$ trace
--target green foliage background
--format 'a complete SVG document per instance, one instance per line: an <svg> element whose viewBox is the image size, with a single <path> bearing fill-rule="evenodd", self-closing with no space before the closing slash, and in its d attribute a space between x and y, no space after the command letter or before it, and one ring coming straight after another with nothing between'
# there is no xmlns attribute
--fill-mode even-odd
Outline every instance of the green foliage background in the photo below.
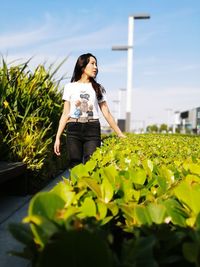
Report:
<svg viewBox="0 0 200 267"><path fill-rule="evenodd" d="M115 137L105 138L102 147L97 150L85 165L80 164L71 170L69 179L64 179L50 191L36 194L30 203L27 215L21 224L10 225L10 229L15 238L24 244L25 248L23 252L15 252L15 255L21 256L30 260L33 266L52 266L56 263L60 266L95 266L122 267L141 266L145 267L170 266L200 266L200 138L196 136L149 134L139 135L129 134L126 139L119 139Z"/></svg>
<svg viewBox="0 0 200 267"><path fill-rule="evenodd" d="M21 161L27 164L28 169L36 182L36 176L40 180L46 180L55 175L66 161L65 154L63 152L63 158L58 159L53 154L53 143L56 130L58 126L59 119L62 111L62 93L60 83L63 77L56 82L54 76L64 61L60 65L56 67L52 64L47 70L43 65L38 65L32 73L29 67L30 61L17 65L12 64L10 67L2 57L0 72L0 150L0 160Z"/></svg>

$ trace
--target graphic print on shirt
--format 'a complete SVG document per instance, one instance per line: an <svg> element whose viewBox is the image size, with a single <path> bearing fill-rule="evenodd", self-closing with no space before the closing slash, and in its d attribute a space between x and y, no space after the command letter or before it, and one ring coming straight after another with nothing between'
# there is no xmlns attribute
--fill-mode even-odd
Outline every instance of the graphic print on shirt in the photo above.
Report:
<svg viewBox="0 0 200 267"><path fill-rule="evenodd" d="M82 117L90 119L93 118L93 105L89 103L89 101L90 95L86 93L81 93L80 96L80 100L77 100L75 103L75 107L76 107L74 112L73 117L77 118Z"/></svg>

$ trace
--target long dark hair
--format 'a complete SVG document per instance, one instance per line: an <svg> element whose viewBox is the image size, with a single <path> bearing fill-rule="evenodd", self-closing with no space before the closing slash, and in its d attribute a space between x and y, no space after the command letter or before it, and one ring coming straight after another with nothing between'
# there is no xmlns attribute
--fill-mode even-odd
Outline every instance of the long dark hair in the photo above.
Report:
<svg viewBox="0 0 200 267"><path fill-rule="evenodd" d="M98 62L97 61L96 57L90 53L86 53L79 56L75 65L73 73L71 80L71 82L75 82L79 80L80 80L82 74L86 66L89 62L90 58L91 57L95 58L96 62ZM102 94L106 91L105 90L101 84L97 83L95 79L91 77L90 76L90 81L94 90L95 90L96 94L98 100L101 100L103 96ZM97 68L97 72L98 74L98 70Z"/></svg>

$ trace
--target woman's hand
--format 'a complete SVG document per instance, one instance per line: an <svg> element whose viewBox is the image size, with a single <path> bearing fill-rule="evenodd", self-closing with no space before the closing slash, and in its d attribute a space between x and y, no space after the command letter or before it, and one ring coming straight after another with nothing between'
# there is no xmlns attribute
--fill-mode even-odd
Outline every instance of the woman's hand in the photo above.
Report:
<svg viewBox="0 0 200 267"><path fill-rule="evenodd" d="M54 145L54 153L58 156L60 156L61 155L60 150L60 139L56 139Z"/></svg>
<svg viewBox="0 0 200 267"><path fill-rule="evenodd" d="M109 108L106 101L102 101L104 102L99 103L99 106L104 116L104 117L112 129L114 130L118 137L122 138L126 138L126 137L121 131L116 122L114 118L110 112Z"/></svg>
<svg viewBox="0 0 200 267"><path fill-rule="evenodd" d="M122 133L118 134L118 137L121 138L127 138L125 137L127 136Z"/></svg>

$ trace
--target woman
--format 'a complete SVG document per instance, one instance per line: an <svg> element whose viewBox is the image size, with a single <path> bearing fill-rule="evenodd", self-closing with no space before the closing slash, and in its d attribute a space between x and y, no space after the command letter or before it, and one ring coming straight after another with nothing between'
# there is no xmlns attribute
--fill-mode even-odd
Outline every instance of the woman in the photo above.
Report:
<svg viewBox="0 0 200 267"><path fill-rule="evenodd" d="M71 82L65 85L63 96L64 103L64 107L57 132L54 147L54 151L56 155L60 156L60 138L66 126L67 140L67 145L69 161L69 169L81 163L86 163L96 149L101 143L101 136L98 109L99 108L110 126L114 130L118 137L125 137L125 136L118 127L113 117L110 112L106 101L105 90L95 79L98 72L97 61L96 57L89 53L80 56L77 60L72 77Z"/></svg>

